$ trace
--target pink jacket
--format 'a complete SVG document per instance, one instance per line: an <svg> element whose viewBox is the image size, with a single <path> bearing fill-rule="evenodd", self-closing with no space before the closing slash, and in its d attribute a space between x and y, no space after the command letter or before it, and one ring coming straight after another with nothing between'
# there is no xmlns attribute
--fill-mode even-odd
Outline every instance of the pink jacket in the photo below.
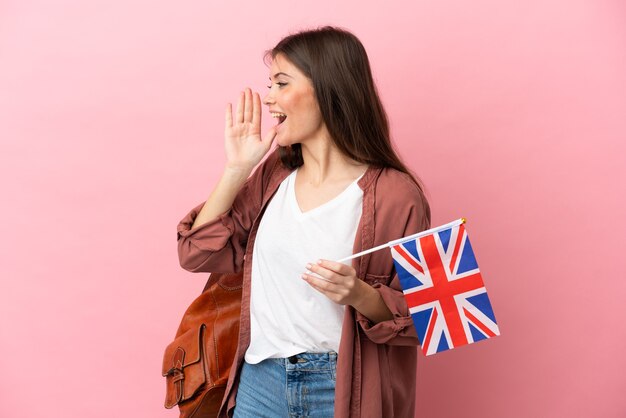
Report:
<svg viewBox="0 0 626 418"><path fill-rule="evenodd" d="M337 365L335 397L335 417L413 417L415 407L417 344L417 336L394 270L392 258L388 250L381 250L354 260L353 264L358 276L378 290L395 318L375 325L351 307L346 307ZM243 187L229 211L212 221L194 229L189 229L202 205L193 209L178 225L178 250L181 267L193 272L232 272L244 270L239 341L235 366L231 370L224 402L220 416L230 416L234 407L239 375L244 355L250 341L250 290L252 249L261 217L268 202L291 170L283 166L275 150L256 170ZM363 191L363 209L353 248L355 253L429 228L429 206L423 194L407 175L394 169L370 167L358 183Z"/></svg>

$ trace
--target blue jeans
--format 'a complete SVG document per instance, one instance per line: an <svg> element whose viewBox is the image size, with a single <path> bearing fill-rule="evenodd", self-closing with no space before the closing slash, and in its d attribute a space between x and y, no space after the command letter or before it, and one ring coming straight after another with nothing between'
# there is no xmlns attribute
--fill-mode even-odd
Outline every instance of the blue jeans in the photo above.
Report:
<svg viewBox="0 0 626 418"><path fill-rule="evenodd" d="M287 358L273 358L267 359L257 364L244 363L242 368L234 413L234 418L266 417L270 418L289 417L287 418L316 417L332 418L334 414L334 394L336 375L336 368L337 352L327 353L303 353Z"/></svg>

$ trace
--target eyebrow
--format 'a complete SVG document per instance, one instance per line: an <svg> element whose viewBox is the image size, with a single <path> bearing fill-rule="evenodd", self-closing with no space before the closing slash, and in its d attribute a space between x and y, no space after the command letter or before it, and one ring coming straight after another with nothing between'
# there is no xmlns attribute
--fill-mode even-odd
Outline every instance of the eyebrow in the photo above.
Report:
<svg viewBox="0 0 626 418"><path fill-rule="evenodd" d="M283 75L290 78L294 78L293 77L283 72L277 72L279 73L275 73L273 76L273 78L275 78L281 75ZM269 78L271 81L272 77Z"/></svg>

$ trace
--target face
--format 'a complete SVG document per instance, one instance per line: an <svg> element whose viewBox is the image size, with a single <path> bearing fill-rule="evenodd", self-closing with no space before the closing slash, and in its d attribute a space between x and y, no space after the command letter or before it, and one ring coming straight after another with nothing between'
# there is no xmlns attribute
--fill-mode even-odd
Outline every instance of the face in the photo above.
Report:
<svg viewBox="0 0 626 418"><path fill-rule="evenodd" d="M279 53L272 61L270 68L270 79L271 83L269 92L262 102L267 105L272 116L276 118L278 124L276 128L277 133L275 139L279 145L286 146L298 143L302 143L325 136L327 132L319 108L312 84L310 79L304 74L283 55Z"/></svg>

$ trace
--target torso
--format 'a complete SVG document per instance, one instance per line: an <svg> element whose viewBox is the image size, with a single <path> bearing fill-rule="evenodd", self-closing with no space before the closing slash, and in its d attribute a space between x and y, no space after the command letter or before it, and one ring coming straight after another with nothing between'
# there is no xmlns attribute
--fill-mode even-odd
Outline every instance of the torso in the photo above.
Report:
<svg viewBox="0 0 626 418"><path fill-rule="evenodd" d="M363 192L358 185L356 179L331 200L306 212L301 211L295 199L294 181L298 172L293 172L282 182L266 208L259 225L253 247L250 308L251 330L250 344L245 355L246 361L252 365L269 358L287 357L303 352L338 352L344 312L344 307L335 303L300 279L300 275L305 269L306 264L320 258L338 259L351 255L358 225L361 217Z"/></svg>
<svg viewBox="0 0 626 418"><path fill-rule="evenodd" d="M416 349L407 342L399 345L380 345L363 336L363 327L355 327L356 313L347 307L344 323L351 324L343 327L341 342L345 349L341 350L338 361L335 412L336 416L361 416L362 411L369 411L365 416L412 416L415 404L415 379ZM364 191L363 215L365 219L360 225L352 251L357 252L399 237L404 233L414 233L428 228L428 222L422 218L424 214L420 206L423 197L403 174L398 175L395 171L371 168L358 183ZM226 411L233 411L238 383L237 378L245 352L250 342L250 323L249 319L251 246L248 247L244 270L240 332L236 359L229 378L225 401L220 416L227 416ZM359 277L372 285L376 283L388 285L393 267L392 259L385 252L378 252L363 257L353 264ZM280 183L289 174L290 170L277 163L268 172L266 193L261 204L261 211ZM315 197L313 193L305 193L300 189L296 189L301 209L311 209L324 203L334 197L332 192L317 200L304 200L301 196ZM391 379L404 379L406 384L391 391ZM254 242L259 222L255 220L249 238ZM381 387L382 391L371 391L364 397L363 390L368 387ZM334 195L339 194L342 188L337 186ZM364 365L369 369L367 374L362 373ZM375 213L378 219L387 222L375 222ZM395 222L401 218L405 222Z"/></svg>

